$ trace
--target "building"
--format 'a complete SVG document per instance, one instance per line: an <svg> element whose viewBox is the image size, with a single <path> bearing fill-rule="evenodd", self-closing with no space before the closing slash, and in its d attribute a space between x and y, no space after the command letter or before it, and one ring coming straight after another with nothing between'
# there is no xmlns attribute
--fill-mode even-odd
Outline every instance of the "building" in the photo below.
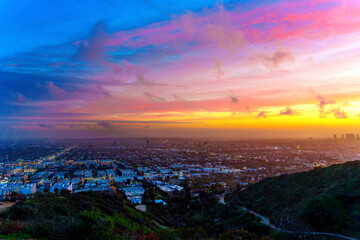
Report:
<svg viewBox="0 0 360 240"><path fill-rule="evenodd" d="M20 190L23 195L28 195L36 193L37 190L36 185L35 183L29 183L31 184L26 184L21 186Z"/></svg>
<svg viewBox="0 0 360 240"><path fill-rule="evenodd" d="M23 185L17 184L1 183L0 186L0 195L2 198L6 198L5 197L13 192L16 192L20 194L27 195L33 194L36 193L37 190L36 185L35 183L25 184Z"/></svg>
<svg viewBox="0 0 360 240"><path fill-rule="evenodd" d="M175 191L180 191L184 188L183 187L176 185L172 185L168 184L166 185L158 186L161 190L169 194L170 193L174 192Z"/></svg>
<svg viewBox="0 0 360 240"><path fill-rule="evenodd" d="M127 182L127 178L123 177L121 177L117 176L113 178L113 181L116 183L123 183Z"/></svg>
<svg viewBox="0 0 360 240"><path fill-rule="evenodd" d="M120 171L122 175L123 178L129 179L133 179L137 174L135 171L128 169L121 169Z"/></svg>
<svg viewBox="0 0 360 240"><path fill-rule="evenodd" d="M355 135L351 133L347 133L346 136L346 140L349 141L354 141L355 139Z"/></svg>
<svg viewBox="0 0 360 240"><path fill-rule="evenodd" d="M73 190L73 186L71 182L64 181L62 182L56 183L51 186L50 188L50 192L54 193L56 188L57 190L58 188L59 193L61 189L62 190L68 190L72 192Z"/></svg>
<svg viewBox="0 0 360 240"><path fill-rule="evenodd" d="M219 201L219 203L223 204L227 204L225 202L225 195L217 195L217 197Z"/></svg>
<svg viewBox="0 0 360 240"><path fill-rule="evenodd" d="M9 188L7 183L0 183L0 194L2 198L3 198L7 197L5 196L11 193L12 189Z"/></svg>
<svg viewBox="0 0 360 240"><path fill-rule="evenodd" d="M167 203L161 199L155 199L155 204L159 204L166 205Z"/></svg>
<svg viewBox="0 0 360 240"><path fill-rule="evenodd" d="M144 194L145 190L142 186L139 185L137 186L123 187L122 190L124 191L127 198L130 201L134 204L141 204L142 202L142 195Z"/></svg>

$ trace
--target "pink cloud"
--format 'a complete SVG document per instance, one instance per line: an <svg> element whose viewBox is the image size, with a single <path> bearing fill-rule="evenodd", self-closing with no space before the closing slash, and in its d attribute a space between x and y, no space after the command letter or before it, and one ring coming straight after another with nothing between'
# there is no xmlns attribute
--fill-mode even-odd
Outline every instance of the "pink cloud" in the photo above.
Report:
<svg viewBox="0 0 360 240"><path fill-rule="evenodd" d="M325 107L335 103L330 94L331 87L336 88L337 84L330 72L341 65L341 61L354 60L349 53L336 54L336 58L331 58L332 50L345 46L353 41L337 42L348 38L347 34L358 33L360 28L359 19L359 4L354 1L333 1L333 5L324 0L306 1L283 1L254 9L246 12L237 7L227 10L220 5L214 8L195 13L189 12L169 20L130 30L121 31L110 34L101 29L85 40L73 43L83 47L79 54L88 60L99 59L102 70L91 76L95 83L91 83L85 88L81 89L59 103L46 103L49 110L53 107L58 111L65 109L76 112L109 115L128 113L162 113L166 115L170 112L213 111L249 112L258 113L258 118L266 118L266 113L257 111L262 107L283 106L310 103L318 106L320 117L326 116ZM103 56L108 51L118 51L119 47L131 49L138 54L113 61ZM46 86L53 96L62 97L67 94L64 90L50 82ZM306 89L313 86L319 88L324 95L308 96ZM341 109L336 109L331 112L338 118L346 118L346 113ZM294 111L289 106L278 114L282 115L291 115ZM310 54L313 58L312 62L305 62L304 58L309 59ZM68 99L77 99L76 103L67 103ZM142 50L150 45L152 50ZM256 57L257 65L252 61ZM360 40L355 37L352 41ZM229 97L228 92L234 93Z"/></svg>
<svg viewBox="0 0 360 240"><path fill-rule="evenodd" d="M245 40L252 41L265 41L281 39L286 39L294 37L304 37L308 39L315 38L323 38L332 35L342 34L352 32L359 28L359 4L354 1L349 1L345 2L338 0L329 5L329 1L313 1L307 0L299 2L281 2L264 7L259 7L247 12L237 12L236 8L232 11L227 11L223 6L219 5L210 10L205 10L200 14L189 12L172 20L153 24L143 28L132 30L114 33L106 43L107 46L126 46L141 47L149 45L174 44L184 44L192 41L196 41L198 45L203 46L210 44L214 44L219 47L230 48L236 48L243 45ZM273 27L255 27L256 25L274 23Z"/></svg>
<svg viewBox="0 0 360 240"><path fill-rule="evenodd" d="M57 98L62 97L66 95L66 91L64 89L57 87L59 86L54 85L54 83L49 81L50 82L47 82L46 86L45 86L50 93L55 97Z"/></svg>

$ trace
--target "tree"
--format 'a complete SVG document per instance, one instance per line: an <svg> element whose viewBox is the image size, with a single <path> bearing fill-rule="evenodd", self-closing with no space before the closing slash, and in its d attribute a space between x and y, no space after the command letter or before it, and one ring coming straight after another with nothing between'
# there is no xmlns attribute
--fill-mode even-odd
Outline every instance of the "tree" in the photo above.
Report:
<svg viewBox="0 0 360 240"><path fill-rule="evenodd" d="M142 204L146 204L153 203L155 199L155 197L154 188L150 187L152 188L146 188L142 198Z"/></svg>
<svg viewBox="0 0 360 240"><path fill-rule="evenodd" d="M10 197L12 202L14 202L19 198L19 194L16 192L12 192L11 194L10 192Z"/></svg>
<svg viewBox="0 0 360 240"><path fill-rule="evenodd" d="M67 196L71 195L71 191L66 189L61 189L60 191L60 195L63 196Z"/></svg>

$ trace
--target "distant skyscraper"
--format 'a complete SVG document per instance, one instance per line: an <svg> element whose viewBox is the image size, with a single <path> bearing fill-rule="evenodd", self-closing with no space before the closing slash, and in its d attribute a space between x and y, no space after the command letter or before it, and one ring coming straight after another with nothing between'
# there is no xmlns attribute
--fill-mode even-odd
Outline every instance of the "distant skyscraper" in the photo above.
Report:
<svg viewBox="0 0 360 240"><path fill-rule="evenodd" d="M351 133L347 133L346 136L346 140L351 141L355 140L355 135Z"/></svg>
<svg viewBox="0 0 360 240"><path fill-rule="evenodd" d="M150 145L150 141L148 139L146 142L147 147L148 146Z"/></svg>
<svg viewBox="0 0 360 240"><path fill-rule="evenodd" d="M334 134L334 140L337 140L337 136L338 135Z"/></svg>
<svg viewBox="0 0 360 240"><path fill-rule="evenodd" d="M344 140L345 138L343 133L341 139Z"/></svg>
<svg viewBox="0 0 360 240"><path fill-rule="evenodd" d="M356 134L356 140L360 140L359 135L360 134Z"/></svg>

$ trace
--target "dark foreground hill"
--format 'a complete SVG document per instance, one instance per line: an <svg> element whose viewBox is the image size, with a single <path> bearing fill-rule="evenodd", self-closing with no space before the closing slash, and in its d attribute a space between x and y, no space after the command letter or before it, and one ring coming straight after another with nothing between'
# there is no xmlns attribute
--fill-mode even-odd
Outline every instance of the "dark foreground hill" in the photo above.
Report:
<svg viewBox="0 0 360 240"><path fill-rule="evenodd" d="M149 216L138 211L131 207L119 196L111 195L107 193L88 192L86 193L72 194L68 193L61 196L56 196L50 193L44 194L36 194L34 198L19 202L14 205L1 214L0 223L1 238L10 237L19 238L28 238L26 237L53 239L120 239L129 236L133 236L137 238L151 239L153 233L160 229Z"/></svg>
<svg viewBox="0 0 360 240"><path fill-rule="evenodd" d="M170 212L154 204L148 208L157 209L156 214L144 213L137 210L119 195L114 195L104 192L87 192L72 194L66 192L59 196L49 193L37 193L30 199L20 201L0 214L0 239L90 239L98 240L127 239L149 240L174 239L207 239L211 235L216 239L265 240L270 238L250 232L256 227L261 228L259 221L253 216L243 211L239 211L232 215L228 208L215 202L210 208L210 213L201 213L201 208L206 205L197 205L200 210L177 209L173 213L180 214L180 220L161 214L169 214ZM221 216L224 211L228 212L226 218L222 221L215 219L215 215ZM182 224L182 219L197 222L193 224ZM216 227L215 231L210 231L212 224ZM175 204L171 207L181 207ZM179 200L174 197L174 201ZM171 218L174 222L169 221Z"/></svg>
<svg viewBox="0 0 360 240"><path fill-rule="evenodd" d="M270 218L271 222L277 226L288 230L301 232L305 231L338 233L356 238L360 238L360 162L356 161L338 165L334 165L327 168L317 169L311 171L281 176L273 178L268 178L241 191L236 192L228 199L234 204L244 205L248 208L265 216Z"/></svg>
<svg viewBox="0 0 360 240"><path fill-rule="evenodd" d="M60 196L49 193L37 193L32 198L20 201L0 214L0 239L19 239L23 238L46 239L134 239L152 240L173 239L224 239L258 240L273 239L277 240L290 239L340 239L333 237L318 235L311 236L302 234L306 232L323 232L340 234L360 239L360 162L349 162L344 164L306 172L266 179L243 190L237 190L228 196L226 205L219 203L216 197L216 192L206 191L201 192L198 197L192 197L189 187L184 187L184 191L176 193L172 196L167 196L156 190L148 194L147 214L137 210L123 198L121 194L112 195L108 193L91 192L72 194L63 191ZM276 231L264 222L263 217L249 212L243 206L269 218L271 222L281 229L289 230L291 232ZM163 198L168 204L164 206L156 204L151 200L154 196Z"/></svg>

